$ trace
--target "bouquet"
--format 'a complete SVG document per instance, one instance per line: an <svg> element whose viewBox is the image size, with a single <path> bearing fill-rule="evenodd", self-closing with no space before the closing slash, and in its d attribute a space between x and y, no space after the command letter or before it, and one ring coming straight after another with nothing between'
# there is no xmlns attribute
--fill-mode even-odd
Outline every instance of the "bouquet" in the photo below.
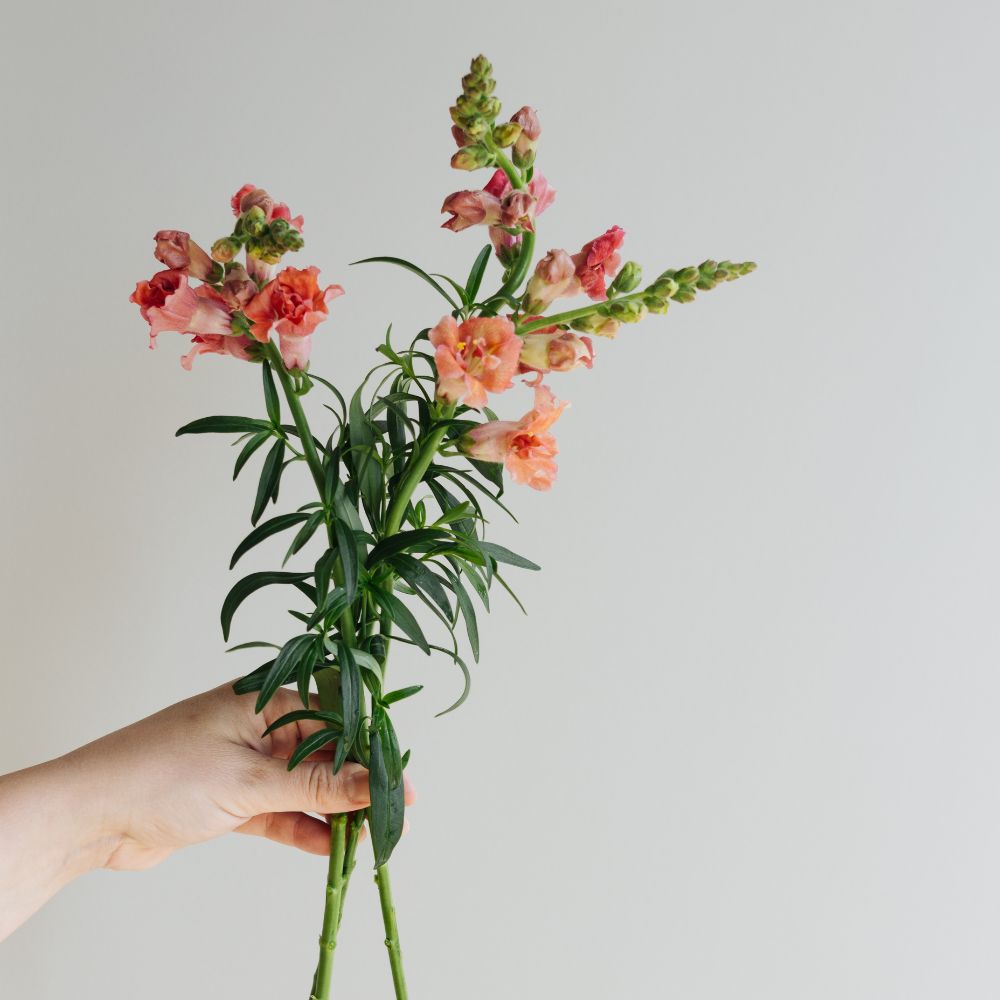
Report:
<svg viewBox="0 0 1000 1000"><path fill-rule="evenodd" d="M392 646L403 643L452 660L465 681L456 709L469 694L470 664L480 658L479 606L487 610L494 584L516 597L506 577L509 569L538 570L534 563L485 537L493 507L505 511L505 477L537 490L551 489L557 473L554 427L567 406L552 391L561 373L595 364L593 338L613 338L621 329L752 271L755 264L712 261L665 271L645 285L639 263L620 259L625 233L614 225L573 253L551 248L535 262L538 219L555 201L555 191L535 165L541 132L538 114L527 105L502 122L491 64L478 55L451 110L454 169L491 171L485 187L452 193L443 201L444 228L457 232L485 226L489 238L463 281L433 274L394 256L368 259L402 267L431 285L446 303L446 315L404 344L387 333L376 349L381 359L349 396L309 367L311 341L344 288L320 282L319 269L282 263L303 248L303 219L262 189L247 183L231 198L235 225L206 252L183 230L156 233L155 257L164 266L130 296L148 322L151 348L163 331L191 337L183 368L203 354L224 355L259 367L265 408L260 416L210 416L182 426L177 434L238 434L234 478L262 456L249 532L232 553L231 568L251 549L281 534L287 545L280 569L251 573L235 583L222 604L221 627L226 640L242 602L262 588L283 587L305 601L290 611L297 633L281 643L253 640L232 649L267 648L269 659L233 685L238 694L256 693L256 710L269 719L264 736L295 739L289 769L314 754L327 754L335 772L350 760L369 769L370 808L329 818L330 850L318 961L310 1000L328 998L337 937L364 823L370 834L392 979L397 1000L407 996L388 862L404 828L404 770L408 761L392 721L392 707L422 687L392 688L387 667ZM263 520L290 468L307 470L316 495L305 504ZM265 714L278 687L295 684L303 707L276 719ZM530 393L502 419L492 408L518 383ZM322 427L306 414L303 398L313 390L323 398ZM503 273L496 289L485 282L494 257ZM567 310L555 303L576 298Z"/></svg>

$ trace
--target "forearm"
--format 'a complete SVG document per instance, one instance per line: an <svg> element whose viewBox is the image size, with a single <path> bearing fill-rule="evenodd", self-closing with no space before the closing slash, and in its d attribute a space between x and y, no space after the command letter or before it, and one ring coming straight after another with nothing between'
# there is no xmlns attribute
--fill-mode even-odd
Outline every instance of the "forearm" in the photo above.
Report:
<svg viewBox="0 0 1000 1000"><path fill-rule="evenodd" d="M84 763L75 753L65 757L0 778L0 941L8 936L60 889L78 876L103 863L114 842L103 830L95 797L99 794L88 777Z"/></svg>

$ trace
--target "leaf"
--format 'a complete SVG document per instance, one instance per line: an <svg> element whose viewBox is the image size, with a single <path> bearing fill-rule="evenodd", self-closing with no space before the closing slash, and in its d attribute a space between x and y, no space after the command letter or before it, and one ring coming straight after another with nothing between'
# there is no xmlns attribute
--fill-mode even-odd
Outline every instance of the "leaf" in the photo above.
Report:
<svg viewBox="0 0 1000 1000"><path fill-rule="evenodd" d="M395 624L420 648L427 654L430 655L430 648L417 620L405 604L393 595L379 588L373 587L378 604L386 611Z"/></svg>
<svg viewBox="0 0 1000 1000"><path fill-rule="evenodd" d="M308 627L312 628L322 620L329 618L335 619L350 606L351 602L343 588L336 587L327 597L322 606L315 611L308 621Z"/></svg>
<svg viewBox="0 0 1000 1000"><path fill-rule="evenodd" d="M357 545L353 531L338 517L334 523L335 538L338 552L340 556L344 582L344 589L348 597L348 602L352 604L357 590L359 563Z"/></svg>
<svg viewBox="0 0 1000 1000"><path fill-rule="evenodd" d="M281 476L285 445L283 440L279 439L275 442L264 461L250 523L256 524L267 504L275 494Z"/></svg>
<svg viewBox="0 0 1000 1000"><path fill-rule="evenodd" d="M445 298L454 309L460 309L459 305L454 300L434 278L415 264L400 258L388 256L378 256L352 262L352 266L358 264L377 262L388 263L401 267L420 277L435 289L441 296Z"/></svg>
<svg viewBox="0 0 1000 1000"><path fill-rule="evenodd" d="M383 705L390 705L413 696L423 690L424 685L414 685L405 688L396 690L383 696L382 701Z"/></svg>
<svg viewBox="0 0 1000 1000"><path fill-rule="evenodd" d="M462 705L467 698L471 689L471 674L465 662L456 651L432 644L430 648L435 651L443 653L451 658L462 671L464 679L464 689L458 700L451 706L439 713L435 717L440 717L453 711ZM393 636L394 641L401 642L412 645L417 645L400 636Z"/></svg>
<svg viewBox="0 0 1000 1000"><path fill-rule="evenodd" d="M287 713L269 725L261 735L266 737L279 728L292 723L304 720L325 722L338 727L342 726L342 719L339 713L312 709L302 709Z"/></svg>
<svg viewBox="0 0 1000 1000"><path fill-rule="evenodd" d="M329 743L339 740L342 735L339 731L332 729L324 729L316 732L304 739L290 756L287 767L290 771L310 755L321 749ZM340 748L338 743L338 753Z"/></svg>
<svg viewBox="0 0 1000 1000"><path fill-rule="evenodd" d="M394 570L410 587L423 593L441 610L446 618L450 619L452 612L451 605L444 587L439 579L426 565L406 554L398 554L390 559L390 564Z"/></svg>
<svg viewBox="0 0 1000 1000"><path fill-rule="evenodd" d="M479 461L474 459L468 458L469 464L486 480L497 487L498 491L498 495L502 495L504 490L503 464Z"/></svg>
<svg viewBox="0 0 1000 1000"><path fill-rule="evenodd" d="M373 427L363 408L361 400L361 387L352 398L349 411L349 437L352 453L352 461L361 494L372 511L378 511L382 493L382 475L375 449L376 438Z"/></svg>
<svg viewBox="0 0 1000 1000"><path fill-rule="evenodd" d="M279 515L254 528L238 546L234 552L230 564L230 570L234 567L238 560L248 551L267 538L308 519L310 515L301 513Z"/></svg>
<svg viewBox="0 0 1000 1000"><path fill-rule="evenodd" d="M327 549L316 561L314 572L314 581L316 585L317 598L316 605L318 606L325 601L337 556L336 551Z"/></svg>
<svg viewBox="0 0 1000 1000"><path fill-rule="evenodd" d="M236 695L243 695L259 691L264 681L274 662L274 659L263 664L250 673L233 683L232 687Z"/></svg>
<svg viewBox="0 0 1000 1000"><path fill-rule="evenodd" d="M474 302L478 293L493 250L492 244L487 244L479 253L471 269L465 288L466 302Z"/></svg>
<svg viewBox="0 0 1000 1000"><path fill-rule="evenodd" d="M325 511L317 510L308 518L297 533L290 545L282 563L283 567L290 557L299 552L310 539L325 518Z"/></svg>
<svg viewBox="0 0 1000 1000"><path fill-rule="evenodd" d="M281 420L280 401L271 370L270 362L265 361L262 365L263 386L264 392L266 411L271 422L276 425L280 425Z"/></svg>
<svg viewBox="0 0 1000 1000"><path fill-rule="evenodd" d="M376 867L381 867L387 863L402 834L405 808L402 775L402 762L395 734L388 717L383 717L382 725L371 734L370 749L369 780L371 803L368 816Z"/></svg>
<svg viewBox="0 0 1000 1000"><path fill-rule="evenodd" d="M503 563L525 569L537 571L541 569L539 565L502 546L490 542L480 541L478 546L499 563Z"/></svg>
<svg viewBox="0 0 1000 1000"><path fill-rule="evenodd" d="M231 588L224 601L221 613L221 622L224 639L228 641L233 616L238 608L246 598L256 591L268 585L277 584L295 585L302 584L311 574L285 572L265 571L250 574L239 581Z"/></svg>
<svg viewBox="0 0 1000 1000"><path fill-rule="evenodd" d="M401 531L384 539L376 544L371 550L366 561L366 565L370 570L380 562L396 554L415 547L451 538L450 532L437 528L423 528L413 530Z"/></svg>
<svg viewBox="0 0 1000 1000"><path fill-rule="evenodd" d="M237 651L253 648L266 648L281 649L279 645L273 643L262 641L249 641L231 647L226 650L227 653Z"/></svg>
<svg viewBox="0 0 1000 1000"><path fill-rule="evenodd" d="M474 659L478 662L479 658L479 640L478 627L475 610L467 591L461 582L460 577L456 574L452 581L458 604L465 622L467 632Z"/></svg>
<svg viewBox="0 0 1000 1000"><path fill-rule="evenodd" d="M272 430L271 425L263 420L238 416L211 416L196 420L181 427L175 432L175 436L204 433L223 433L266 432L270 434Z"/></svg>
<svg viewBox="0 0 1000 1000"><path fill-rule="evenodd" d="M262 711L277 689L287 682L297 671L302 660L308 662L311 670L318 657L317 636L312 633L306 633L292 638L283 646L274 661L261 687L255 707L256 713Z"/></svg>
<svg viewBox="0 0 1000 1000"><path fill-rule="evenodd" d="M245 445L238 456L234 467L233 480L235 481L248 461L257 450L270 438L271 434L269 431L262 431L252 437Z"/></svg>
<svg viewBox="0 0 1000 1000"><path fill-rule="evenodd" d="M341 769L357 736L361 719L361 679L358 667L351 648L345 643L341 643L339 651L341 707L343 716L344 738L338 746L334 760L333 769L335 773Z"/></svg>

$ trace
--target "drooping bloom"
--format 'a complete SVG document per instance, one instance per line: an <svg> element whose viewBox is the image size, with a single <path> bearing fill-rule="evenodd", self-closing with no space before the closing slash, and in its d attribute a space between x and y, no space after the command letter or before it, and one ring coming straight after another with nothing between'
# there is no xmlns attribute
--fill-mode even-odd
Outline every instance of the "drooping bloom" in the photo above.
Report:
<svg viewBox="0 0 1000 1000"><path fill-rule="evenodd" d="M140 309L150 325L150 347L155 347L155 339L161 332L174 332L185 334L233 336L231 313L225 301L216 290L204 284L195 289L190 287L187 276L179 272L165 271L158 274L148 283L140 282L130 299L140 305ZM162 296L162 302L157 301Z"/></svg>
<svg viewBox="0 0 1000 1000"><path fill-rule="evenodd" d="M616 225L600 236L589 242L573 258L576 268L576 274L584 291L592 300L603 300L607 298L606 279L614 277L621 265L621 257L617 252L623 244L625 231Z"/></svg>
<svg viewBox="0 0 1000 1000"><path fill-rule="evenodd" d="M534 273L527 286L525 298L525 308L527 312L534 313L544 312L557 298L575 295L580 291L581 283L576 274L576 264L567 252L561 249L555 249L550 251L538 262Z"/></svg>
<svg viewBox="0 0 1000 1000"><path fill-rule="evenodd" d="M242 360L253 360L259 345L252 339L244 335L220 336L209 334L193 336L191 350L181 358L181 365L186 371L191 371L194 358L205 353L227 355Z"/></svg>
<svg viewBox="0 0 1000 1000"><path fill-rule="evenodd" d="M558 450L555 438L548 431L567 406L565 402L557 404L551 391L544 384L535 387L535 404L533 409L518 421L493 421L479 425L461 439L459 448L471 458L486 462L503 463L515 482L527 485L537 490L547 490L553 485L558 466L554 460Z"/></svg>
<svg viewBox="0 0 1000 1000"><path fill-rule="evenodd" d="M540 376L549 372L565 372L581 366L593 368L594 352L592 343L589 338L551 326L523 336L520 356L519 373L536 372ZM541 317L527 317L528 321Z"/></svg>
<svg viewBox="0 0 1000 1000"><path fill-rule="evenodd" d="M473 317L460 324L451 316L446 316L430 331L429 340L435 348L435 357L438 373L437 397L451 403L463 402L470 407L481 408L487 404L487 392L500 393L511 387L513 377L517 372L521 343L510 320L504 317Z"/></svg>
<svg viewBox="0 0 1000 1000"><path fill-rule="evenodd" d="M260 342L267 342L272 326L277 332L282 355L288 368L301 368L306 366L311 348L311 336L318 324L328 317L328 303L345 292L340 285L330 285L321 290L318 283L319 269L313 266L303 269L286 267L251 300L244 310L247 317L252 322L251 335Z"/></svg>
<svg viewBox="0 0 1000 1000"><path fill-rule="evenodd" d="M523 106L509 120L521 126L521 131L514 145L513 154L516 165L527 166L533 161L535 152L541 133L540 122L536 111L528 106Z"/></svg>
<svg viewBox="0 0 1000 1000"><path fill-rule="evenodd" d="M187 232L175 230L160 230L154 237L156 244L154 256L169 269L182 272L197 280L215 282L222 278L222 267L217 263L196 243L192 240Z"/></svg>
<svg viewBox="0 0 1000 1000"><path fill-rule="evenodd" d="M501 202L493 193L483 191L457 191L444 200L441 211L445 213L451 213L452 217L443 223L441 227L457 232L478 224L494 225L500 222L501 214Z"/></svg>

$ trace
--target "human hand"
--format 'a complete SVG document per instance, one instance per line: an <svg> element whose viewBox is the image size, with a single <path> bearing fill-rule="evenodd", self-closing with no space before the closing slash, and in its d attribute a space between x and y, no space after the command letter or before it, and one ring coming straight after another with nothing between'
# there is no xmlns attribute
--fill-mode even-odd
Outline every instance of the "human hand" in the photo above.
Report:
<svg viewBox="0 0 1000 1000"><path fill-rule="evenodd" d="M0 940L70 879L93 867L135 870L151 867L177 849L234 831L258 835L317 854L329 853L329 825L309 813L330 814L359 810L370 804L366 769L349 762L334 776L329 753L314 755L289 773L286 762L297 744L323 724L305 721L283 727L266 737L260 735L273 720L301 705L294 693L280 689L261 715L254 714L254 696L236 696L227 685L186 700L48 763L0 779ZM407 801L414 799L407 783Z"/></svg>

